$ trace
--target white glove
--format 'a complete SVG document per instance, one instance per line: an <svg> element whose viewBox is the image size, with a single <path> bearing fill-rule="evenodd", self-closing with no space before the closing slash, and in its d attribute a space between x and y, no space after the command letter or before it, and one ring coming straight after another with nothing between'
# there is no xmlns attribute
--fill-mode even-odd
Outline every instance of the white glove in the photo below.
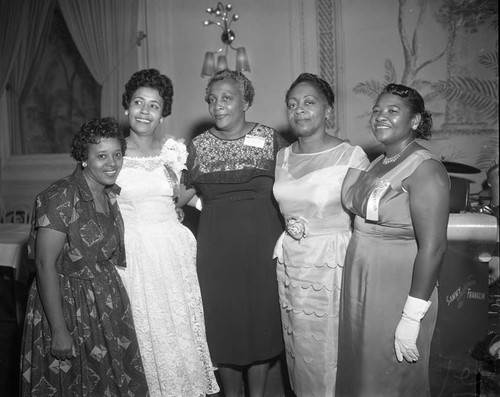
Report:
<svg viewBox="0 0 500 397"><path fill-rule="evenodd" d="M402 362L403 356L410 363L418 360L419 354L416 344L421 322L432 302L408 296L403 311L401 319L396 329L394 345L396 356L399 362Z"/></svg>

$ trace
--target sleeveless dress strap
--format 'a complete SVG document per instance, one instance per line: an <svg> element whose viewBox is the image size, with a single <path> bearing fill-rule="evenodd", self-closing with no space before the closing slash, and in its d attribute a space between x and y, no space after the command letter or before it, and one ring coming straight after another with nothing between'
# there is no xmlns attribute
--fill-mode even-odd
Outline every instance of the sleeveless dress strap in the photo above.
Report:
<svg viewBox="0 0 500 397"><path fill-rule="evenodd" d="M438 157L431 153L430 151L423 149L414 152L407 157L403 162L393 169L388 172L383 178L387 180L391 183L392 188L398 190L402 189L402 184L404 180L411 176L420 165L423 162L427 160L432 159L440 163L441 163Z"/></svg>

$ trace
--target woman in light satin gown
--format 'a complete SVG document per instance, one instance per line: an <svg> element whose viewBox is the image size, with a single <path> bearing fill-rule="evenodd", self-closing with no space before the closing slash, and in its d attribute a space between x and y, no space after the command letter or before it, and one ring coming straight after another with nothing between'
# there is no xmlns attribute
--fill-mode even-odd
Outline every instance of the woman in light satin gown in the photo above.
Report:
<svg viewBox="0 0 500 397"><path fill-rule="evenodd" d="M345 254L351 233L350 228L350 216L341 205L340 192L342 183L349 167L364 169L369 163L363 150L326 133L326 124L333 111L334 94L327 82L315 75L304 73L297 78L286 93L286 103L290 126L297 139L291 146L281 149L277 156L274 192L287 225L287 230L280 238L276 246L278 283L287 363L291 385L298 397L319 397L334 396L336 376L338 343L337 342L341 281Z"/></svg>

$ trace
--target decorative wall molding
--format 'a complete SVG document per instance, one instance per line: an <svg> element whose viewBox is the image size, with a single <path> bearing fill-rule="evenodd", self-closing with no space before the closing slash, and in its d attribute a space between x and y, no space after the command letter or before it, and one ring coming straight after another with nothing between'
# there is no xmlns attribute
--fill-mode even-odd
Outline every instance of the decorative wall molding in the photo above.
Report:
<svg viewBox="0 0 500 397"><path fill-rule="evenodd" d="M290 62L293 80L302 72L319 73L319 49L317 30L317 2L314 0L290 0L290 16L289 21L290 39L290 51L291 57Z"/></svg>
<svg viewBox="0 0 500 397"><path fill-rule="evenodd" d="M334 115L328 125L329 132L333 135L346 138L345 128L345 107L344 46L341 10L341 0L291 0L290 5L291 69L294 78L303 72L308 72L318 74L330 83L335 94L335 100Z"/></svg>

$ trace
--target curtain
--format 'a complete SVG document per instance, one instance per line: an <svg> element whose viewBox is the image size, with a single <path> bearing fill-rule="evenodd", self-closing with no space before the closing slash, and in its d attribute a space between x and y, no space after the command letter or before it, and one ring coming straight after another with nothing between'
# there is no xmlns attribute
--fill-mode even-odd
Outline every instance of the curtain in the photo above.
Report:
<svg viewBox="0 0 500 397"><path fill-rule="evenodd" d="M9 77L14 61L16 52L19 46L19 36L22 26L21 20L22 20L26 3L24 1L14 0L0 0L0 56L2 60L0 63L0 96L4 93L5 87Z"/></svg>
<svg viewBox="0 0 500 397"><path fill-rule="evenodd" d="M23 115L21 111L22 105L31 92L36 82L38 75L38 70L36 66L40 63L40 59L42 55L49 36L55 4L54 0L22 0L27 6L22 23L27 27L21 32L19 49L15 58L9 81L11 89L8 93L9 116L11 136L11 153L14 155L29 154L29 150L26 146L26 141L23 137Z"/></svg>
<svg viewBox="0 0 500 397"><path fill-rule="evenodd" d="M101 117L112 116L123 122L125 118L123 109L121 105L121 97L124 90L124 86L131 74L137 70L138 63L136 46L137 34L138 0L57 0L73 39L88 68L96 81L102 86L101 103Z"/></svg>

